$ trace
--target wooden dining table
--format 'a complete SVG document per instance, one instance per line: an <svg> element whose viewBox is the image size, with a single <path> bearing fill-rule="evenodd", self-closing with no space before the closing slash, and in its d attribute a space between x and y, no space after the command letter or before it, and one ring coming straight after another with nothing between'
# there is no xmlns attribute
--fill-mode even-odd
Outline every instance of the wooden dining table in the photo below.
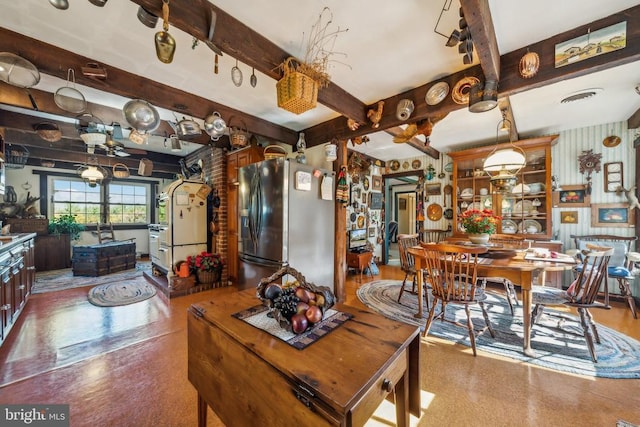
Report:
<svg viewBox="0 0 640 427"><path fill-rule="evenodd" d="M477 277L502 277L521 287L522 295L524 332L523 343L523 353L531 357L535 357L535 353L531 346L530 331L531 333L532 287L536 278L540 284L544 284L545 272L570 270L577 264L563 262L525 260L525 250L514 250L509 253L508 248L501 248L499 257L491 257L491 251L487 252L489 257L481 259L477 266ZM407 250L414 257L416 273L420 271L425 267L425 256L422 246L415 246ZM414 317L423 318L423 305L424 291L422 274L417 274L418 310ZM463 241L455 244L465 244Z"/></svg>

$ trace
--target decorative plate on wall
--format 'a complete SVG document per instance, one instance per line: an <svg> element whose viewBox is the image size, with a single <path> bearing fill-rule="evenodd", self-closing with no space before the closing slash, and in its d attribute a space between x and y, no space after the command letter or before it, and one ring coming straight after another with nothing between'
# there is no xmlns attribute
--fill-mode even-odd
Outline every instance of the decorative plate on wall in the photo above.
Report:
<svg viewBox="0 0 640 427"><path fill-rule="evenodd" d="M430 204L427 208L427 216L430 220L435 221L437 221L441 219L443 211L442 212L442 208L439 204L435 203L432 203L434 204Z"/></svg>
<svg viewBox="0 0 640 427"><path fill-rule="evenodd" d="M392 160L390 163L389 168L390 166L390 170L395 171L396 171L400 168L400 164L398 160Z"/></svg>
<svg viewBox="0 0 640 427"><path fill-rule="evenodd" d="M449 91L449 84L446 82L438 82L429 89L426 94L425 100L428 105L437 105L445 99Z"/></svg>
<svg viewBox="0 0 640 427"><path fill-rule="evenodd" d="M408 161L404 161L402 164L402 168L406 170L407 168L408 170L410 166Z"/></svg>
<svg viewBox="0 0 640 427"><path fill-rule="evenodd" d="M419 169L422 165L421 161L418 159L414 159L416 160L413 160L411 165L413 169Z"/></svg>

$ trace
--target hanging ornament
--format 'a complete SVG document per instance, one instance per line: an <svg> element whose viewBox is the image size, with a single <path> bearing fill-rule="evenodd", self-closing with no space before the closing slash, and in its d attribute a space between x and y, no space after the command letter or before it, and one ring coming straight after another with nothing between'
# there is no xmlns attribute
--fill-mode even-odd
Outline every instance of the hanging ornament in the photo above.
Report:
<svg viewBox="0 0 640 427"><path fill-rule="evenodd" d="M430 181L431 180L435 177L435 170L432 164L429 164L426 174L426 179Z"/></svg>
<svg viewBox="0 0 640 427"><path fill-rule="evenodd" d="M534 52L530 52L527 48L527 53L522 57L519 63L519 72L522 78L530 78L536 75L539 69L540 63L539 55Z"/></svg>
<svg viewBox="0 0 640 427"><path fill-rule="evenodd" d="M157 32L155 35L155 43L156 53L159 60L164 63L170 63L172 62L176 47L176 43L174 38L168 33L169 25L169 0L163 0L163 4L162 8L163 14L163 31Z"/></svg>
<svg viewBox="0 0 640 427"><path fill-rule="evenodd" d="M338 178L336 190L336 202L344 206L348 206L349 194L349 189L346 178L346 168L343 166L338 174Z"/></svg>

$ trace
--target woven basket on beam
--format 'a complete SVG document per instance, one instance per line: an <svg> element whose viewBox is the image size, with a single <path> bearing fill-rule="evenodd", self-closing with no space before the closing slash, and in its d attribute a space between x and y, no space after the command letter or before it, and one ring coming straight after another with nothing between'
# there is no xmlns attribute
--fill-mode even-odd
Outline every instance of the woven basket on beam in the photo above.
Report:
<svg viewBox="0 0 640 427"><path fill-rule="evenodd" d="M277 101L279 107L296 114L300 114L316 107L319 84L316 80L309 76L298 71L294 63L295 59L290 57L282 65L284 74L283 78L278 81L276 86L277 90Z"/></svg>

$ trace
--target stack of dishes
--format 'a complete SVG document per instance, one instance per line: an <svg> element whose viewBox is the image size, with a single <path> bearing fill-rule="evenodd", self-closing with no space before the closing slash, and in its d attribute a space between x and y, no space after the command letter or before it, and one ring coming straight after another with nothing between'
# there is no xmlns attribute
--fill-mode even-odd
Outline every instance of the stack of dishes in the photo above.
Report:
<svg viewBox="0 0 640 427"><path fill-rule="evenodd" d="M512 194L520 195L529 194L531 191L529 186L525 184L519 184L512 188Z"/></svg>
<svg viewBox="0 0 640 427"><path fill-rule="evenodd" d="M536 194L543 193L545 190L545 184L540 182L539 182L528 184L530 191L531 194Z"/></svg>
<svg viewBox="0 0 640 427"><path fill-rule="evenodd" d="M472 199L474 195L473 189L471 188L464 188L460 194L460 198L465 199Z"/></svg>

